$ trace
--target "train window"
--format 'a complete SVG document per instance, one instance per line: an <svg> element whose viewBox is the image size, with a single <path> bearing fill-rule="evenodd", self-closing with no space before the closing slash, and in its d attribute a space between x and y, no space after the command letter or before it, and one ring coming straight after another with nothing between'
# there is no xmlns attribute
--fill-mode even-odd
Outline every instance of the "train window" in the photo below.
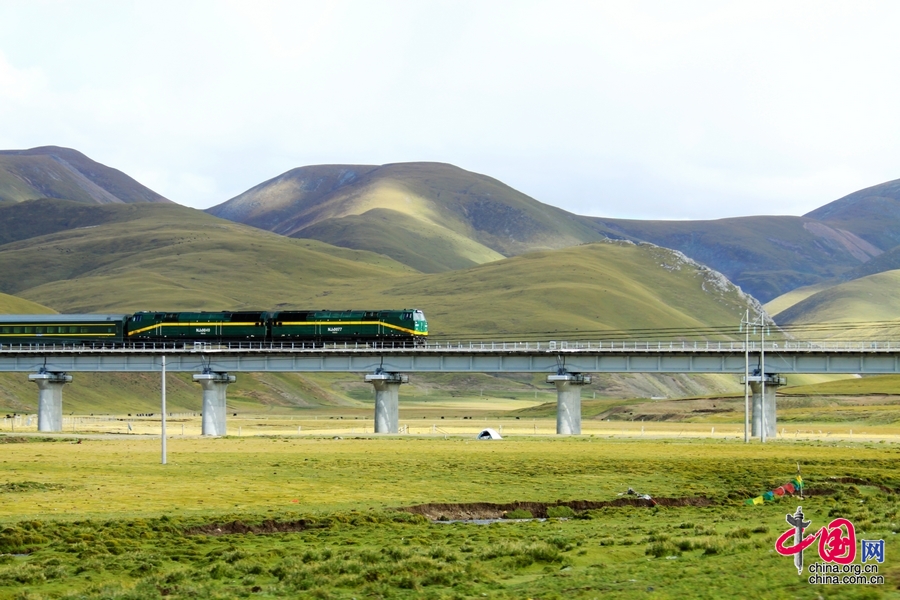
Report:
<svg viewBox="0 0 900 600"><path fill-rule="evenodd" d="M45 333L46 328L42 326L37 326L34 328L36 334L41 334Z"/></svg>
<svg viewBox="0 0 900 600"><path fill-rule="evenodd" d="M2 333L6 334L11 333L11 328L7 326L3 326L5 327L0 328L0 333Z"/></svg>
<svg viewBox="0 0 900 600"><path fill-rule="evenodd" d="M13 326L13 333L23 333L23 329L25 328L19 326L15 326L14 328Z"/></svg>
<svg viewBox="0 0 900 600"><path fill-rule="evenodd" d="M46 333L50 334L54 334L58 333L58 327L54 326L50 326L46 327Z"/></svg>
<svg viewBox="0 0 900 600"><path fill-rule="evenodd" d="M89 328L87 327L81 327L80 330L81 333L89 333Z"/></svg>

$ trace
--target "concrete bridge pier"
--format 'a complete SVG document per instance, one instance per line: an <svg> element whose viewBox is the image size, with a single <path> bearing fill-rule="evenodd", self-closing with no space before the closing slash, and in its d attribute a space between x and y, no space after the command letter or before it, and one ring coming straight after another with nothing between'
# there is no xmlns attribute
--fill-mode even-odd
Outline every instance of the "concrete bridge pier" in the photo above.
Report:
<svg viewBox="0 0 900 600"><path fill-rule="evenodd" d="M379 370L374 374L365 375L365 382L373 384L375 391L375 433L399 433L399 388L401 384L409 382L409 376L396 373L389 373Z"/></svg>
<svg viewBox="0 0 900 600"><path fill-rule="evenodd" d="M39 390L38 413L38 432L62 432L62 389L65 384L72 382L73 377L65 373L53 373L42 370L38 373L29 375L29 380L37 384Z"/></svg>
<svg viewBox="0 0 900 600"><path fill-rule="evenodd" d="M770 373L765 375L765 398L763 397L762 388L763 378L759 375L751 375L748 380L752 394L751 411L751 436L756 437L761 437L763 415L765 415L765 432L766 438L775 438L777 430L776 424L776 392L778 387L786 384L786 378Z"/></svg>
<svg viewBox="0 0 900 600"><path fill-rule="evenodd" d="M591 376L577 373L571 373L561 370L555 375L547 375L547 382L556 384L558 397L557 404L557 434L564 435L581 434L581 387L591 383Z"/></svg>
<svg viewBox="0 0 900 600"><path fill-rule="evenodd" d="M193 380L201 385L203 390L202 413L202 436L221 436L226 435L226 389L229 384L236 382L236 377L225 373L206 372L193 375Z"/></svg>

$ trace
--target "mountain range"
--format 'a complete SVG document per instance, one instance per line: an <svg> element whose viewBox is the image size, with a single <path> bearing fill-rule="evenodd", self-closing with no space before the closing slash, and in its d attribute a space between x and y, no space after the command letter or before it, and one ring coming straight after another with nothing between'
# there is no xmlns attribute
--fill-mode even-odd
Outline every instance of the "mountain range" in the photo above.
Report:
<svg viewBox="0 0 900 600"><path fill-rule="evenodd" d="M46 147L0 152L0 311L8 313L89 312L183 309L418 307L424 309L437 339L619 337L666 329L683 338L710 327L735 328L747 307L761 313L758 296L780 323L791 325L852 321L857 328L893 318L900 306L893 293L900 278L900 182L890 182L851 194L800 217L763 216L688 222L640 221L579 216L540 202L492 178L441 163L306 166L288 171L204 212L177 205L126 175L67 148ZM240 406L358 405L366 390L346 394L346 384L304 375L277 377L254 375L241 378L230 395ZM596 378L597 393L628 396L721 393L739 387L732 379L719 376L683 377L615 374ZM136 407L152 408L141 376L126 381L98 373L66 393L70 406L83 412L104 407L105 396L120 395ZM33 390L17 377L0 374L0 405L12 410L32 410ZM178 380L175 403L190 411L196 395L189 380ZM495 377L479 384L508 390L534 384Z"/></svg>
<svg viewBox="0 0 900 600"><path fill-rule="evenodd" d="M900 241L900 205L897 182L891 182L846 196L804 216L762 216L699 221L641 221L579 216L542 203L492 178L440 163L404 163L384 165L323 165L293 169L208 210L210 214L289 236L316 239L334 245L379 252L423 272L448 271L536 250L560 248L601 239L620 239L672 248L726 275L748 293L766 302L799 287L866 274L883 263L871 260L893 249Z"/></svg>
<svg viewBox="0 0 900 600"><path fill-rule="evenodd" d="M665 272L672 261L722 274L790 323L809 321L813 313L833 320L843 313L835 298L857 297L866 286L885 286L886 274L900 267L900 180L884 183L835 200L803 216L761 216L699 221L637 221L576 215L538 201L490 177L440 163L402 163L383 165L323 165L294 168L202 213L179 206L122 173L67 148L45 147L0 152L0 291L66 311L145 309L148 302L175 308L231 308L362 301L381 298L410 302L448 316L442 331L459 334L478 323L511 332L524 331L522 323L543 323L552 330L577 321L581 328L600 330L669 322L671 308L680 304L667 296ZM718 320L706 309L674 318L684 323ZM647 295L647 306L633 314L627 299ZM486 306L517 306L484 317ZM746 298L730 308L728 319L736 319L737 305L753 301ZM462 305L472 318L455 320ZM664 271L649 269L648 256ZM585 319L583 312L603 313Z"/></svg>

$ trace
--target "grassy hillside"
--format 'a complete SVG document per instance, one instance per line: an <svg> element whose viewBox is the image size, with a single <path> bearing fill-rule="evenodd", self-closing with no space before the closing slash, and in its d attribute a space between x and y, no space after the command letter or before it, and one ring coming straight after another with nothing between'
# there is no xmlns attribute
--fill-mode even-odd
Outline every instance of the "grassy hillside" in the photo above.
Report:
<svg viewBox="0 0 900 600"><path fill-rule="evenodd" d="M569 336L631 328L694 328L712 325L737 325L750 299L716 274L669 250L652 246L618 242L598 242L570 248L532 253L451 273L405 279L381 288L384 295L402 299L401 304L423 306L435 333L462 336L490 332L509 338L534 333L551 337L566 332Z"/></svg>
<svg viewBox="0 0 900 600"><path fill-rule="evenodd" d="M857 235L884 250L900 245L900 180L893 180L852 193L808 213L806 217L813 218L837 228L853 231Z"/></svg>
<svg viewBox="0 0 900 600"><path fill-rule="evenodd" d="M31 301L11 295L0 293L0 314L46 314L55 312L52 309Z"/></svg>
<svg viewBox="0 0 900 600"><path fill-rule="evenodd" d="M842 274L839 280L847 281L882 272L900 269L900 245L890 249L876 257ZM839 282L836 281L831 284Z"/></svg>
<svg viewBox="0 0 900 600"><path fill-rule="evenodd" d="M827 330L817 329L803 337L833 337L858 340L876 339L895 339L900 332L900 297L896 292L900 283L900 271L895 270L872 275L827 288L804 299L776 315L776 321L781 325L814 327L820 325L832 328Z"/></svg>
<svg viewBox="0 0 900 600"><path fill-rule="evenodd" d="M837 281L831 281L797 288L779 296L763 305L765 309L773 317L799 302L817 293L837 284Z"/></svg>
<svg viewBox="0 0 900 600"><path fill-rule="evenodd" d="M743 289L762 301L768 301L798 287L810 285L835 277L878 255L883 249L874 246L846 231L840 231L808 218L784 216L763 216L687 222L619 220L597 218L592 219L599 232L609 236L648 241L658 245L678 250L690 257L723 273Z"/></svg>
<svg viewBox="0 0 900 600"><path fill-rule="evenodd" d="M205 213L175 205L145 204L129 206L93 207L98 211L112 211L119 217L103 224L29 238L0 246L0 290L37 301L64 312L153 309L223 308L295 306L297 292L315 306L326 303L322 298L330 286L351 288L365 280L411 272L408 268L377 254L332 247L317 241L289 239L211 217Z"/></svg>
<svg viewBox="0 0 900 600"><path fill-rule="evenodd" d="M736 325L749 300L720 277L673 252L655 246L604 242L530 254L446 273L423 276L381 255L330 246L314 240L292 239L215 218L201 212L173 205L141 205L94 208L117 216L102 224L37 236L0 246L0 289L64 312L127 311L143 309L220 309L296 307L417 306L427 311L434 334L460 335L484 332L506 336L535 332L719 325Z"/></svg>
<svg viewBox="0 0 900 600"><path fill-rule="evenodd" d="M147 213L145 208L136 204L129 205L119 204L98 205L55 199L44 198L16 203L0 204L0 246L11 242L74 229L95 227L99 225L128 222L143 218Z"/></svg>
<svg viewBox="0 0 900 600"><path fill-rule="evenodd" d="M394 210L378 208L368 211L364 214L325 220L310 226L297 233L295 237L317 239L342 247L369 250L386 255L421 272L432 273L458 269L502 259L503 255L469 238L454 231Z"/></svg>
<svg viewBox="0 0 900 600"><path fill-rule="evenodd" d="M101 164L72 149L50 146L25 150L12 150L0 151L0 202L17 202L40 198L56 198L92 204L155 202L169 203L167 199L139 183L124 173Z"/></svg>
<svg viewBox="0 0 900 600"><path fill-rule="evenodd" d="M380 166L324 165L298 168L265 182L226 202L208 210L211 214L290 236L318 239L329 243L379 252L422 270L431 272L486 262L536 249L561 248L601 238L581 217L541 203L494 179L442 163L399 163ZM398 230L403 231L399 240L394 237Z"/></svg>

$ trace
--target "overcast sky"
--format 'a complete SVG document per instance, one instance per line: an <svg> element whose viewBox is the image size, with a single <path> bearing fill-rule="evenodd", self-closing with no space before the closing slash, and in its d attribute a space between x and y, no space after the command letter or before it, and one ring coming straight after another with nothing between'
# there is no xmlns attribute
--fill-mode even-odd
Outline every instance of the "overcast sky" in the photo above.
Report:
<svg viewBox="0 0 900 600"><path fill-rule="evenodd" d="M200 208L213 206L293 167L326 163L380 164L407 161L442 161L494 177L542 201L582 214L625 218L690 219L762 214L802 214L855 190L900 177L900 2L712 2L410 1L308 2L76 1L0 0L0 149L17 149L45 145L66 145L125 172L176 202Z"/></svg>

